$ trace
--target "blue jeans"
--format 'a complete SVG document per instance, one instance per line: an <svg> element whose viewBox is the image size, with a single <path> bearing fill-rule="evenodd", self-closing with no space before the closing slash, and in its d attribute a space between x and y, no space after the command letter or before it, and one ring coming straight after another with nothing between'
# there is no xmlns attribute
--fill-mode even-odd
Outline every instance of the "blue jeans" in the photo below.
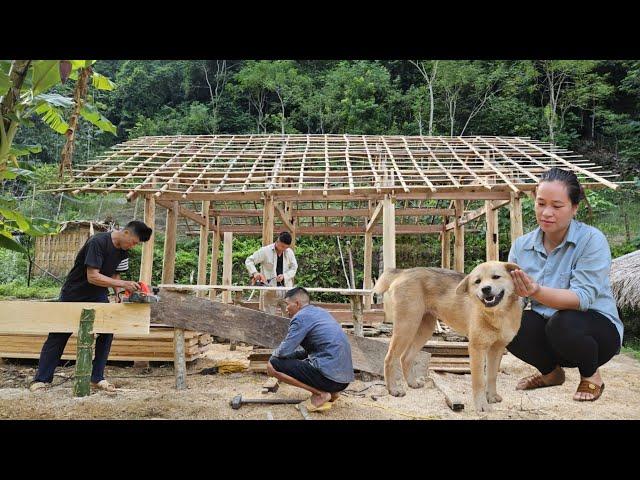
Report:
<svg viewBox="0 0 640 480"><path fill-rule="evenodd" d="M60 361L68 340L72 334L70 333L50 333L42 348L37 372L34 378L34 382L52 383L54 372ZM113 334L98 334L95 344L95 356L92 369L91 382L96 383L104 379L104 373L113 338ZM106 297L95 301L103 303L109 303Z"/></svg>

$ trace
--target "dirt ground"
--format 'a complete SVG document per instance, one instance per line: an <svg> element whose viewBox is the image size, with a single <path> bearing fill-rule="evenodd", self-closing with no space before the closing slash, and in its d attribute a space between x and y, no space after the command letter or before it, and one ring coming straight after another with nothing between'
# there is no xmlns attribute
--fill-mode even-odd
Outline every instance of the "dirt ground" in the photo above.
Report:
<svg viewBox="0 0 640 480"><path fill-rule="evenodd" d="M232 352L227 344L215 344L207 356L188 368L187 391L175 391L172 364L158 364L147 372L120 362L107 366L106 377L119 388L115 397L101 392L82 398L73 398L72 393L74 366L58 368L52 387L44 392L32 393L27 388L35 372L36 362L6 361L0 367L0 419L247 419L266 420L269 414L276 420L302 420L301 414L291 405L247 405L235 411L229 405L229 399L240 393L246 398L307 398L309 393L282 384L277 393L261 394L261 387L267 377L263 374L249 372L211 375L201 375L200 371L221 359L245 360L253 348L240 346ZM507 354L502 361L502 371L498 378L498 391L504 402L495 405L492 412L477 415L472 406L470 375L449 374L439 379L464 398L465 410L456 413L447 407L442 393L436 388L408 389L405 398L389 397L381 379L368 382L355 380L328 412L310 414L313 420L437 419L640 419L640 362L626 355L618 355L601 369L607 387L598 402L576 402L571 399L579 380L578 369L567 369L567 382L561 386L524 392L514 390L518 378L535 372L532 367Z"/></svg>

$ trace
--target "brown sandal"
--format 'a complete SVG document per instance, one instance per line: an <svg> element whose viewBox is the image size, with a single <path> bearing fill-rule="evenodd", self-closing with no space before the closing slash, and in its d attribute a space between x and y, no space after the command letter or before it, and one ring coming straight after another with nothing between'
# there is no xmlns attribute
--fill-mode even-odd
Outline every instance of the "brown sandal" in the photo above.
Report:
<svg viewBox="0 0 640 480"><path fill-rule="evenodd" d="M518 382L518 384L523 381L525 382L524 387L519 389L516 385L516 390L529 390L554 386L559 384L545 384L542 378L542 375L538 374L535 374L530 376L525 377Z"/></svg>
<svg viewBox="0 0 640 480"><path fill-rule="evenodd" d="M604 389L605 385L604 383L600 386L586 380L582 380L579 384L576 393L588 393L593 395L593 398L585 399L578 400L574 398L575 401L594 401L598 399L601 395Z"/></svg>

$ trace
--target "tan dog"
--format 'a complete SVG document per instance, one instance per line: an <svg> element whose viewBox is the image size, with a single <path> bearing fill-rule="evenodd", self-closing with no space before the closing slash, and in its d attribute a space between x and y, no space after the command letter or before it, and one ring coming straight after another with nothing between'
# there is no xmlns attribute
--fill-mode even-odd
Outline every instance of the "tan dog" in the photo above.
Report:
<svg viewBox="0 0 640 480"><path fill-rule="evenodd" d="M420 267L408 269L388 269L379 279L374 289L374 293L384 293L384 309L386 318L394 323L393 334L385 360L384 375L388 390L393 396L404 396L405 392L402 384L403 373L409 387L420 388L424 386L424 379L417 378L414 361L415 357L432 335L437 317L456 331L468 336L471 369L473 400L477 411L490 411L489 404L502 401L496 390L496 379L505 346L513 339L520 327L523 303L514 290L514 285L509 272L519 268L516 264L493 261L480 264L467 276L451 270Z"/></svg>

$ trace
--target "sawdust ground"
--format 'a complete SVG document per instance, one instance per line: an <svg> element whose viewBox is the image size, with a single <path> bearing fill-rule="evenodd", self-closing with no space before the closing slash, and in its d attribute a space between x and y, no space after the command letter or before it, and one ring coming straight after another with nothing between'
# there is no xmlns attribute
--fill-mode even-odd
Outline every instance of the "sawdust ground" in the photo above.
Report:
<svg viewBox="0 0 640 480"><path fill-rule="evenodd" d="M153 366L149 374L120 362L107 366L106 377L119 388L117 396L110 396L101 392L82 398L72 397L72 380L64 379L73 375L73 366L59 368L52 388L44 392L32 393L27 388L35 370L35 363L8 362L0 366L0 419L250 419L265 420L269 411L275 420L303 418L293 405L247 405L238 410L230 409L229 400L239 393L248 398L275 397L306 398L308 393L283 384L276 393L260 394L261 387L267 377L263 374L243 372L224 375L200 375L199 371L221 359L245 360L252 348L239 346L233 353L226 344L215 344L206 359L201 359L189 368L186 391L175 391L172 364ZM436 388L408 389L405 397L397 398L386 395L386 390L380 379L371 382L355 381L327 413L311 414L312 418L321 420L434 419L640 419L640 362L626 355L618 355L601 369L606 385L602 398L596 402L576 402L571 399L579 380L578 369L567 369L567 382L561 386L524 392L514 390L518 379L535 371L530 367L508 353L503 359L502 370L498 378L498 390L504 401L494 406L494 411L478 415L472 407L470 375L449 374L441 379L464 399L465 410L453 413L446 405L443 394Z"/></svg>

